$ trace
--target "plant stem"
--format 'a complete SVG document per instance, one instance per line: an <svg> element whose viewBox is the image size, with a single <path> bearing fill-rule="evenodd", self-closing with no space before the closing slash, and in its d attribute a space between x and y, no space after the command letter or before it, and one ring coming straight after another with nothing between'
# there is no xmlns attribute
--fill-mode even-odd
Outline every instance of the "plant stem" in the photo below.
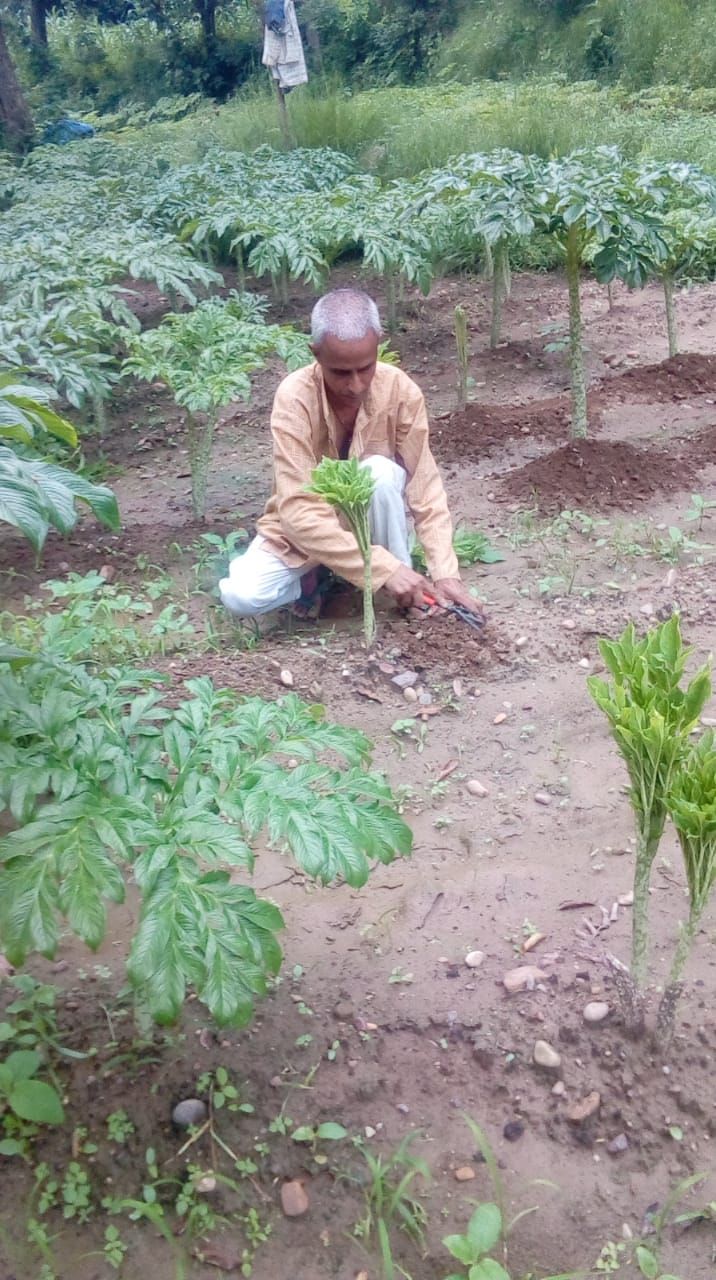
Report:
<svg viewBox="0 0 716 1280"><path fill-rule="evenodd" d="M95 394L92 398L92 403L94 422L101 436L104 437L107 432L107 418L105 401L103 397Z"/></svg>
<svg viewBox="0 0 716 1280"><path fill-rule="evenodd" d="M389 268L384 274L386 297L387 327L391 332L396 328L397 318L396 291L396 285L394 272Z"/></svg>
<svg viewBox="0 0 716 1280"><path fill-rule="evenodd" d="M458 363L458 401L459 407L464 407L467 400L468 358L466 313L463 307L459 305L454 310L455 333Z"/></svg>
<svg viewBox="0 0 716 1280"><path fill-rule="evenodd" d="M193 515L198 519L203 519L205 513L206 495L214 432L216 419L214 415L208 415L204 423L199 423L193 414L187 413L188 445L191 476L191 490Z"/></svg>
<svg viewBox="0 0 716 1280"><path fill-rule="evenodd" d="M657 1018L657 1042L667 1046L673 1036L676 1008L684 986L682 979L683 972L697 932L702 913L702 906L692 905L688 919L681 927L677 946L672 963L668 982L660 1003Z"/></svg>
<svg viewBox="0 0 716 1280"><path fill-rule="evenodd" d="M372 645L376 632L372 579L372 556L370 535L369 516L367 511L359 522L353 524L354 531L364 563L363 600L364 638L367 649Z"/></svg>
<svg viewBox="0 0 716 1280"><path fill-rule="evenodd" d="M566 270L569 294L569 333L570 367L572 402L572 439L585 439L587 435L587 403L583 356L580 296L580 256L579 233L577 226L573 225L568 228L566 247Z"/></svg>
<svg viewBox="0 0 716 1280"><path fill-rule="evenodd" d="M650 836L648 824L646 832L640 832L638 839L634 880L634 896L632 926L631 974L636 987L641 990L645 984L647 973L648 951L648 932L649 888L652 864L656 853L659 841Z"/></svg>
<svg viewBox="0 0 716 1280"><path fill-rule="evenodd" d="M236 248L235 253L237 276L237 282L238 288L241 293L245 292L246 286L246 279L243 248L239 243Z"/></svg>
<svg viewBox="0 0 716 1280"><path fill-rule="evenodd" d="M492 248L488 240L483 240L484 262L482 273L485 280L491 280L494 275L494 258Z"/></svg>
<svg viewBox="0 0 716 1280"><path fill-rule="evenodd" d="M674 300L674 281L672 276L668 273L663 276L663 285L667 324L669 357L677 356L679 349L678 328Z"/></svg>
<svg viewBox="0 0 716 1280"><path fill-rule="evenodd" d="M492 296L492 308L490 338L490 348L495 350L500 340L502 321L503 304L508 293L507 285L509 266L507 244L501 240L495 247L492 281L493 285Z"/></svg>
<svg viewBox="0 0 716 1280"><path fill-rule="evenodd" d="M608 310L611 313L613 310L614 305L613 296L613 282L610 280L607 284L607 288Z"/></svg>

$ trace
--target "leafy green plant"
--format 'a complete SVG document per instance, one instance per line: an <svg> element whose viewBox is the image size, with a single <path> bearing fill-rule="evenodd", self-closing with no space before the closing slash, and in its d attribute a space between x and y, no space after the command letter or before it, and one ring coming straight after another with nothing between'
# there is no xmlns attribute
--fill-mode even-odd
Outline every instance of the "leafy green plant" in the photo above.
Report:
<svg viewBox="0 0 716 1280"><path fill-rule="evenodd" d="M246 318L246 295L234 294L226 303L214 298L201 303L189 313L169 313L158 327L136 336L131 343L131 353L124 365L124 371L146 381L160 381L168 386L178 403L186 412L192 491L192 510L197 519L204 517L213 439L220 409L236 398L249 399L251 392L251 375L264 366L268 355L277 354L291 370L308 362L310 355L306 338L294 330Z"/></svg>
<svg viewBox="0 0 716 1280"><path fill-rule="evenodd" d="M51 527L65 534L74 527L78 518L76 500L84 501L104 524L115 530L119 528L119 515L115 497L107 486L93 484L81 476L31 455L39 431L44 431L67 444L76 445L77 437L73 426L50 408L51 392L46 388L19 382L15 372L0 373L0 440L9 440L15 447L0 444L0 519L18 529L39 552Z"/></svg>
<svg viewBox="0 0 716 1280"><path fill-rule="evenodd" d="M242 1025L251 1019L255 997L263 994L282 957L276 938L283 922L276 906L256 896L243 879L254 867L254 843L264 830L274 845L291 851L307 874L326 884L339 878L356 887L366 882L372 861L388 862L411 849L411 834L394 809L390 790L382 776L369 772L370 744L361 733L325 722L323 708L306 706L292 696L273 704L216 690L208 678L188 682L184 699L174 708L165 705L151 675L118 671L92 677L81 666L32 661L0 675L0 802L18 825L0 840L4 890L0 902L0 944L12 963L20 966L31 951L53 956L59 941L58 914L94 950L106 932L106 901L123 901L127 874L132 874L143 902L127 968L138 998L160 1023L177 1019L188 987L192 986L220 1023Z"/></svg>
<svg viewBox="0 0 716 1280"><path fill-rule="evenodd" d="M135 1126L124 1109L119 1109L108 1115L106 1121L107 1133L109 1141L121 1145L125 1144L129 1138L135 1131Z"/></svg>
<svg viewBox="0 0 716 1280"><path fill-rule="evenodd" d="M53 1086L44 1081L35 1078L42 1065L41 1055L34 1050L20 1049L12 1052L0 1065L0 1118L9 1110L18 1119L37 1125L54 1125L63 1123L64 1115L61 1099ZM12 1136L0 1142L0 1155L22 1154L22 1142Z"/></svg>
<svg viewBox="0 0 716 1280"><path fill-rule="evenodd" d="M662 1043L667 1042L673 1033L675 1010L682 988L683 970L695 940L702 917L716 882L716 751L713 731L708 730L682 761L672 780L667 800L668 812L676 830L683 857L689 895L689 913L687 921L682 925L666 988L660 1003L656 1033Z"/></svg>
<svg viewBox="0 0 716 1280"><path fill-rule="evenodd" d="M487 535L478 530L465 526L458 526L454 532L452 545L460 566L468 567L476 563L484 563L488 564L500 562L505 558L496 548L492 546ZM416 543L412 550L412 559L414 567L421 572L426 572L427 566L424 551L420 543Z"/></svg>
<svg viewBox="0 0 716 1280"><path fill-rule="evenodd" d="M376 1245L382 1269L382 1280L394 1280L396 1274L408 1275L394 1260L392 1235L396 1230L403 1231L418 1247L423 1245L427 1220L425 1210L414 1190L415 1179L422 1178L427 1185L431 1179L429 1167L423 1159L414 1155L410 1149L419 1134L414 1132L406 1136L390 1155L374 1155L367 1147L360 1148L367 1166L368 1180L365 1186L365 1213L356 1225L355 1234L368 1246Z"/></svg>
<svg viewBox="0 0 716 1280"><path fill-rule="evenodd" d="M443 1244L450 1254L467 1269L468 1280L510 1280L509 1274L499 1262L489 1256L501 1241L503 1230L502 1215L498 1206L494 1203L486 1202L478 1205L472 1213L464 1234L454 1234L443 1238ZM462 1280L462 1277L452 1274L445 1280Z"/></svg>
<svg viewBox="0 0 716 1280"><path fill-rule="evenodd" d="M341 512L354 534L364 563L363 606L364 636L366 647L371 647L375 634L375 618L373 600L370 523L369 518L370 503L375 489L375 481L368 468L360 466L357 459L341 460L324 458L312 474L311 492L316 493Z"/></svg>
<svg viewBox="0 0 716 1280"><path fill-rule="evenodd" d="M588 679L589 692L610 723L612 734L626 765L631 784L629 796L635 817L637 834L631 964L630 975L618 964L614 970L629 1027L637 1035L644 1027L643 990L647 976L649 884L653 862L663 833L672 783L688 752L688 739L711 692L710 666L704 666L683 690L681 683L690 651L683 646L678 615L673 617L638 640L633 624L629 624L618 641L600 640L599 649L612 681L595 676Z"/></svg>
<svg viewBox="0 0 716 1280"><path fill-rule="evenodd" d="M587 404L584 366L579 271L588 260L593 263L600 279L607 280L617 274L642 283L651 271L653 262L666 256L653 204L636 169L628 165L614 148L597 148L593 151L579 151L561 160L551 161L540 169L536 176L533 205L536 222L559 246L564 258L569 298L569 354L572 401L572 438L584 438L587 433Z"/></svg>

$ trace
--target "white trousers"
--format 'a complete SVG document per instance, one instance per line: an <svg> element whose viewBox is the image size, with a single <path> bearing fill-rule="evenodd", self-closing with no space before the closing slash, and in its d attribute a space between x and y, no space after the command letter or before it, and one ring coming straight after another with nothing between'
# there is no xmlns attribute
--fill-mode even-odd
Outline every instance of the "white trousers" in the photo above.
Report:
<svg viewBox="0 0 716 1280"><path fill-rule="evenodd" d="M294 603L301 595L300 580L308 567L298 569L288 567L266 547L266 539L257 534L244 554L231 561L227 577L219 582L220 597L226 608L240 617L256 616ZM411 559L404 496L406 473L397 463L381 455L372 455L360 465L368 467L376 482L369 513L371 538L372 543L386 548L403 563L410 565Z"/></svg>

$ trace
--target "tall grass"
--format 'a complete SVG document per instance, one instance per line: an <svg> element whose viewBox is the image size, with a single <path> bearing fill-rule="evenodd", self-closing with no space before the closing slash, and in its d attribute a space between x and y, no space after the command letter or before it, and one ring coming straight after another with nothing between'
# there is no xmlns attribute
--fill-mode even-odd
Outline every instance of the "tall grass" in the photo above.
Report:
<svg viewBox="0 0 716 1280"><path fill-rule="evenodd" d="M593 81L572 84L533 80L519 84L432 85L421 88L384 88L353 95L330 84L323 93L318 86L289 95L288 106L294 138L299 146L329 145L355 156L362 167L389 177L407 176L445 163L456 154L505 147L550 158L582 147L616 143L628 154L693 160L716 174L716 96L703 91L705 111L694 111L675 104L689 101L689 90L631 95L618 88L600 87ZM174 148L190 159L212 145L247 151L265 142L281 147L282 142L275 98L267 86L243 94L221 108L202 111L199 128L195 116L144 135L144 140L165 138L169 128Z"/></svg>
<svg viewBox="0 0 716 1280"><path fill-rule="evenodd" d="M470 0L455 33L444 40L438 56L437 70L466 82L481 78L518 77L563 73L574 79L593 77L639 87L661 82L708 86L716 82L715 0L592 0L588 4L564 6L550 8L533 0Z"/></svg>

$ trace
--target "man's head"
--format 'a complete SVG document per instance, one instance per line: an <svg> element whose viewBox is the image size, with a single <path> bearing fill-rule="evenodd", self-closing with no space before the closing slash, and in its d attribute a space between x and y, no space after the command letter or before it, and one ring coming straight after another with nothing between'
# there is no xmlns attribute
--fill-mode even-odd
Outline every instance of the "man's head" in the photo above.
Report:
<svg viewBox="0 0 716 1280"><path fill-rule="evenodd" d="M340 407L357 406L365 397L375 372L381 327L379 315L375 302L364 292L349 288L343 288L328 292L314 306L311 317L312 351L322 371L324 382L330 399Z"/></svg>

